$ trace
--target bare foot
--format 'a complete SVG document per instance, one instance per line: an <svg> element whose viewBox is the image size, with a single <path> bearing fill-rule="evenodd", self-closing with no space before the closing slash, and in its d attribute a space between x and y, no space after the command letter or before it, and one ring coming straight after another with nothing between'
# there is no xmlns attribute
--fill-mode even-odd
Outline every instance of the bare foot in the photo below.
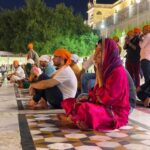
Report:
<svg viewBox="0 0 150 150"><path fill-rule="evenodd" d="M36 102L32 99L27 102L27 107L32 107L36 105L38 103Z"/></svg>
<svg viewBox="0 0 150 150"><path fill-rule="evenodd" d="M84 131L86 131L90 130L88 126L87 126L85 122L81 121L78 121L77 124L78 128Z"/></svg>
<svg viewBox="0 0 150 150"><path fill-rule="evenodd" d="M35 105L34 109L39 110L44 109L48 109L48 105L45 103L46 104L39 103Z"/></svg>
<svg viewBox="0 0 150 150"><path fill-rule="evenodd" d="M150 105L150 98L146 98L144 101L144 105L145 107L149 107Z"/></svg>
<svg viewBox="0 0 150 150"><path fill-rule="evenodd" d="M75 128L76 130L77 126L73 121L72 121L70 117L65 115L66 114L57 114L57 118L58 118L61 124L61 126L65 126L66 128L66 126L73 129Z"/></svg>
<svg viewBox="0 0 150 150"><path fill-rule="evenodd" d="M57 114L57 118L61 121L68 121L68 117L64 114Z"/></svg>

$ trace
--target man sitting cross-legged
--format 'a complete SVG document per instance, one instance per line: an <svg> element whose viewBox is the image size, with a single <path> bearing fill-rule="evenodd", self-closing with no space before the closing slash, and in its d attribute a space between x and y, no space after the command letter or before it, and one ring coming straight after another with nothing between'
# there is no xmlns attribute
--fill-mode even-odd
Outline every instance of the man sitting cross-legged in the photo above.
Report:
<svg viewBox="0 0 150 150"><path fill-rule="evenodd" d="M71 56L70 52L63 48L58 48L60 49L55 50L53 60L54 64L58 69L52 77L46 80L44 80L34 83L32 83L30 87L30 91L32 91L34 89L39 90L43 90L42 94L36 99L33 98L33 99L29 101L28 106L32 108L33 109L37 107L39 108L43 108L44 104L40 102L43 101L47 102L55 108L61 108L61 101L64 99L71 97L75 97L75 96L77 89L77 80L75 75L69 65L71 62ZM35 94L36 96L36 93Z"/></svg>

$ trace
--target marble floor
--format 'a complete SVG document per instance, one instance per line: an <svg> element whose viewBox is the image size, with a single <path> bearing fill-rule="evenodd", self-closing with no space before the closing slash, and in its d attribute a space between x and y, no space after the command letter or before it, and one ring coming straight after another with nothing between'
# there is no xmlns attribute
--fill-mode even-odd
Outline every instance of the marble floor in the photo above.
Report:
<svg viewBox="0 0 150 150"><path fill-rule="evenodd" d="M138 107L131 113L128 125L117 130L109 132L103 132L87 131L85 132L81 131L75 127L67 126L63 123L59 122L56 115L63 112L63 110L42 110L44 111L36 110L28 110L26 107L26 102L30 97L27 90L18 89L11 84L4 84L0 88L0 136L0 150L90 150L88 149L95 150L150 150L150 109L146 108Z"/></svg>

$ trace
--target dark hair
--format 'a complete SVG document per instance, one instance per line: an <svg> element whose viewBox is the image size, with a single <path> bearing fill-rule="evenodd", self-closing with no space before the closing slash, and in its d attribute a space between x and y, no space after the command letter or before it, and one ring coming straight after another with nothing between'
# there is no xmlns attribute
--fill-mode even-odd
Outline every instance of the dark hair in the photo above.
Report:
<svg viewBox="0 0 150 150"><path fill-rule="evenodd" d="M97 44L102 44L102 38L98 40Z"/></svg>

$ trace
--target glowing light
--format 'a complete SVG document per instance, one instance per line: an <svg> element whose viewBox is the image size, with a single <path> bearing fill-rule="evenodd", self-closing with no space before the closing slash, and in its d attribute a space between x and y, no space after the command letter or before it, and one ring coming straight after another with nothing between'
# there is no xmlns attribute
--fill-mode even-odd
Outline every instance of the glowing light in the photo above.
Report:
<svg viewBox="0 0 150 150"><path fill-rule="evenodd" d="M140 0L136 0L136 3L140 3L142 1Z"/></svg>

